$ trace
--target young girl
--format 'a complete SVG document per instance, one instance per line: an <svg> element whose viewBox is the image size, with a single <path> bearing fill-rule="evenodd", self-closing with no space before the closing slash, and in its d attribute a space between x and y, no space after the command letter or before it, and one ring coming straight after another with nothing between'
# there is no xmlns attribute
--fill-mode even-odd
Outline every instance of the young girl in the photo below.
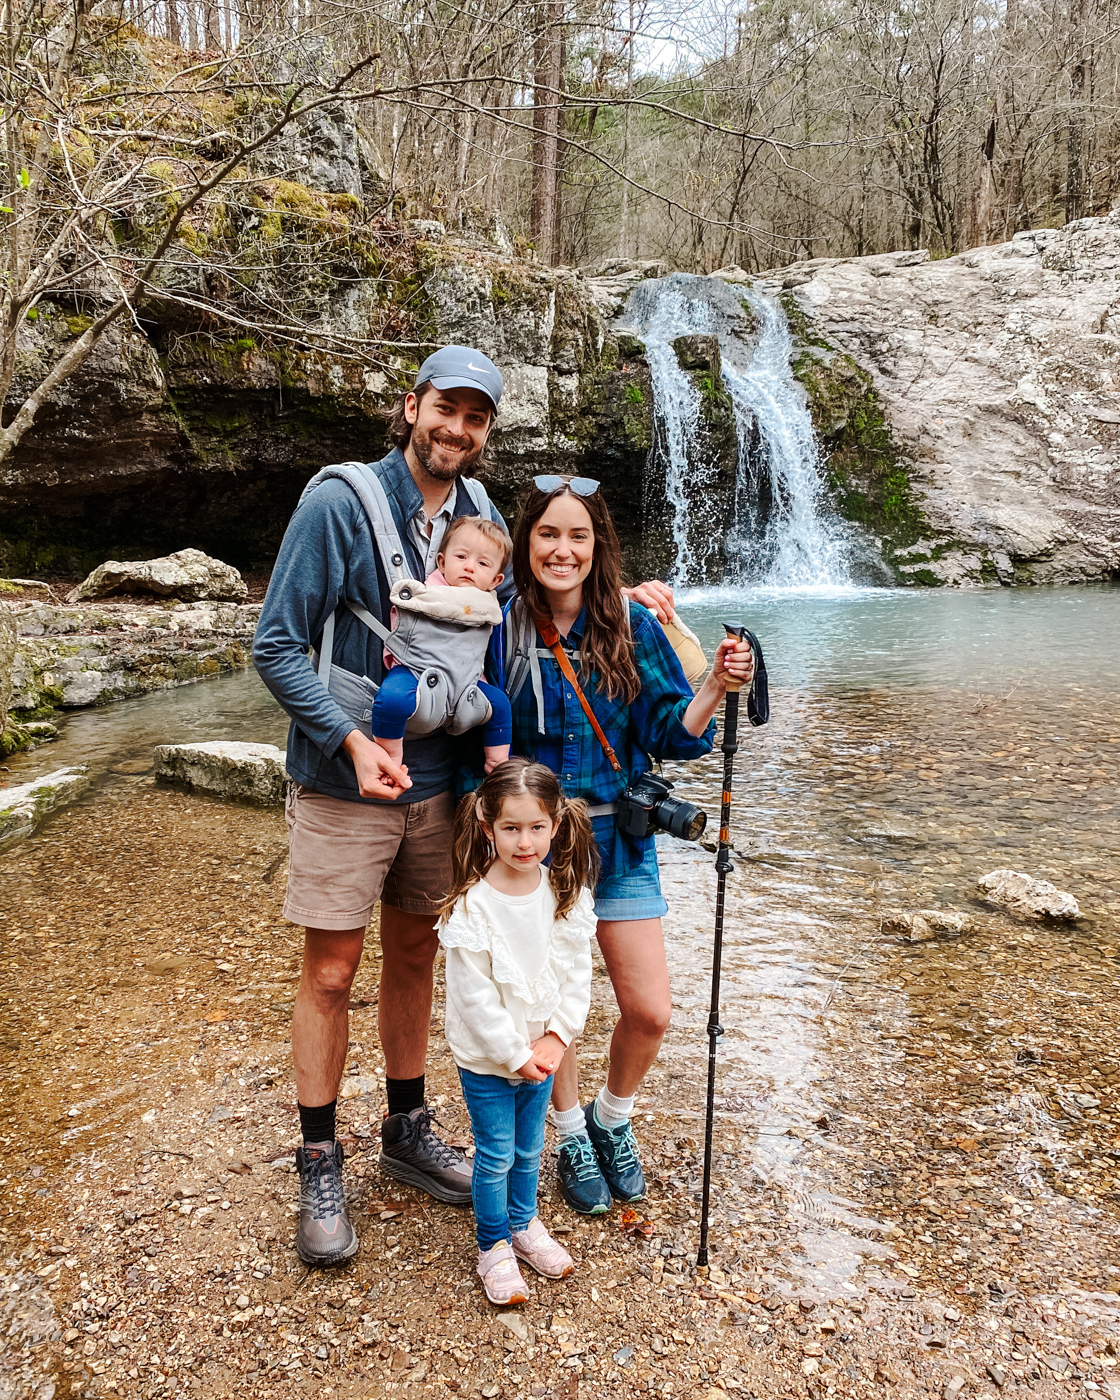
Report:
<svg viewBox="0 0 1120 1400"><path fill-rule="evenodd" d="M460 1077L475 1141L472 1187L478 1246L477 1270L489 1301L502 1306L524 1302L529 1295L517 1261L524 1261L545 1278L559 1279L573 1272L573 1259L548 1233L536 1214L539 1168L553 1075L571 1041L581 1033L589 1009L592 963L589 941L595 926L591 892L599 861L585 803L564 798L556 775L541 764L515 758L497 766L459 807L455 827L453 888L441 911L439 938L446 952L446 1034Z"/></svg>

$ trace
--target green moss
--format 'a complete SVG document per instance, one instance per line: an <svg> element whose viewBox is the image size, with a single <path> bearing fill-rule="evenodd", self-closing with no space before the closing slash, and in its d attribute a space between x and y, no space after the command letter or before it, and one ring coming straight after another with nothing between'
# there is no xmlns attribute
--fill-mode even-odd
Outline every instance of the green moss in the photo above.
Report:
<svg viewBox="0 0 1120 1400"><path fill-rule="evenodd" d="M910 481L906 463L896 445L868 373L848 355L824 346L820 339L800 337L801 347L792 364L794 375L807 391L814 427L824 450L829 482L838 511L847 519L862 525L883 541L883 554L891 564L898 552L935 533L923 514ZM930 570L905 574L904 582L937 583Z"/></svg>
<svg viewBox="0 0 1120 1400"><path fill-rule="evenodd" d="M626 402L639 404L645 401L641 388L636 384L627 384L624 395Z"/></svg>
<svg viewBox="0 0 1120 1400"><path fill-rule="evenodd" d="M76 338L82 335L93 323L93 318L79 314L65 316L64 321L69 336Z"/></svg>
<svg viewBox="0 0 1120 1400"><path fill-rule="evenodd" d="M34 741L34 736L19 723L10 721L0 726L0 757L8 757L15 753L22 752L31 746ZM4 814L0 812L0 825L2 825Z"/></svg>
<svg viewBox="0 0 1120 1400"><path fill-rule="evenodd" d="M62 706L63 692L61 686L39 686L36 691L38 703L35 707L26 709L12 709L9 717L22 725L32 721L50 718Z"/></svg>
<svg viewBox="0 0 1120 1400"><path fill-rule="evenodd" d="M26 320L34 322L39 318L39 309L33 306L26 311Z"/></svg>

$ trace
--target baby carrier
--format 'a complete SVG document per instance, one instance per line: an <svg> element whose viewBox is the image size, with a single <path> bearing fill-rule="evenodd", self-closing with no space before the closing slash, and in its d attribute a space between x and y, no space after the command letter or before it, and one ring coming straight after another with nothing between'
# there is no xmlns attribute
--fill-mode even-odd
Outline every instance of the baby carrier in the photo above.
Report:
<svg viewBox="0 0 1120 1400"><path fill-rule="evenodd" d="M367 515L398 616L395 628L389 629L361 604L347 598L342 604L386 645L394 657L418 677L417 707L405 731L411 737L426 735L441 727L456 735L490 720L491 706L476 684L482 670L492 625L501 622L501 608L495 595L480 590L432 587L410 578L405 570L405 553L383 485L375 473L364 463L349 462L324 468L307 483L299 504L318 486L329 479L342 479L355 491ZM313 661L320 680L345 713L370 737L372 706L379 686L367 677L344 669L331 662L337 610L325 623L319 653ZM460 478L480 517L492 518L485 487L473 479Z"/></svg>

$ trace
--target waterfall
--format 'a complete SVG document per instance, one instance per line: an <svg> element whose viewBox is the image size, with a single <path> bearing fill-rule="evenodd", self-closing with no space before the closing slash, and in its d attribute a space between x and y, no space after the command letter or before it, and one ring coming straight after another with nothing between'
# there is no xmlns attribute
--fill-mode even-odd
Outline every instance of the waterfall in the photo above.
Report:
<svg viewBox="0 0 1120 1400"><path fill-rule="evenodd" d="M656 422L655 456L664 485L676 555L674 582L684 584L709 580L718 554L724 579L781 588L848 585L847 536L843 523L829 512L819 454L805 397L790 368L792 339L780 305L750 288L706 277L677 274L637 284L622 317L624 327L643 340L652 377ZM681 366L673 342L698 333L719 338L722 383L733 402L738 442L738 458L730 527L716 520L718 504L706 500L715 470L696 448L703 399L693 379Z"/></svg>

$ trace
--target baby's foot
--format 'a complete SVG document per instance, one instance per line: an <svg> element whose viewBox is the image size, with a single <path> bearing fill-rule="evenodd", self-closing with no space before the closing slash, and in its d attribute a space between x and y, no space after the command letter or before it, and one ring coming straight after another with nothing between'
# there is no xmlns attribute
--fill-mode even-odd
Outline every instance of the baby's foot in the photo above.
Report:
<svg viewBox="0 0 1120 1400"><path fill-rule="evenodd" d="M562 1279L574 1271L574 1261L568 1252L549 1235L540 1219L535 1217L524 1231L513 1232L512 1240L514 1253L518 1258L527 1263L541 1276L551 1279Z"/></svg>
<svg viewBox="0 0 1120 1400"><path fill-rule="evenodd" d="M484 771L487 775L498 765L508 760L510 755L510 744L492 746L488 745L484 747L485 760L484 765Z"/></svg>

